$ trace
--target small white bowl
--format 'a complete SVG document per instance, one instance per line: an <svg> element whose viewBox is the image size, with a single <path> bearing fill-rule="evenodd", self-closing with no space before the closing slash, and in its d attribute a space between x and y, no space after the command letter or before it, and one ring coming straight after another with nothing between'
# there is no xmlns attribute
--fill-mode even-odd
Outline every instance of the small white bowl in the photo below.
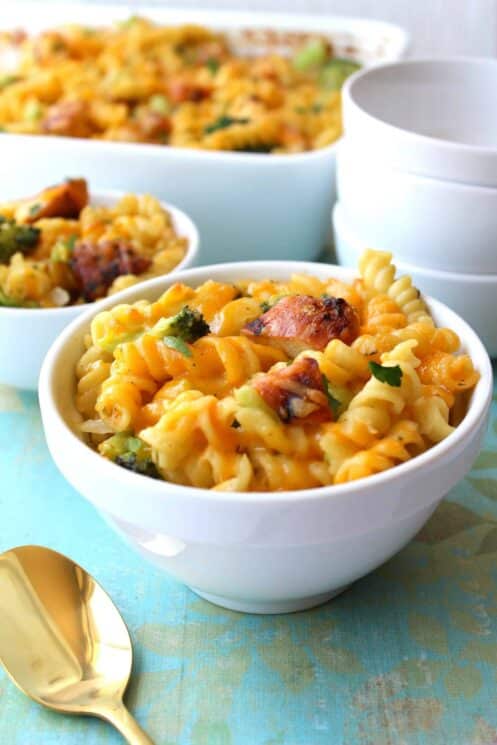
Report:
<svg viewBox="0 0 497 745"><path fill-rule="evenodd" d="M345 132L354 145L375 153L377 157L395 168L442 179L497 187L497 60L459 57L450 59L412 60L382 65L358 72L346 82L343 92L343 111Z"/></svg>
<svg viewBox="0 0 497 745"><path fill-rule="evenodd" d="M44 308L40 309L0 307L0 344L2 351L0 357L0 383L21 389L36 390L42 361L51 344L68 324L87 309L93 303L56 308ZM199 246L199 235L196 227L187 214L164 202L160 204L171 213L174 226L178 234L188 239L188 247L184 257L168 276L195 263ZM95 190L90 193L90 204L106 206L114 204L127 192ZM113 296L115 305L118 293ZM97 305L102 301L96 301Z"/></svg>
<svg viewBox="0 0 497 745"><path fill-rule="evenodd" d="M438 301L427 299L437 323L454 328L482 377L473 391L466 417L448 438L409 462L372 477L342 485L289 492L257 493L229 493L181 486L140 476L117 466L91 449L84 441L78 428L81 418L74 405L75 365L83 350L83 339L96 312L113 306L112 297L74 321L49 350L40 375L39 398L47 442L55 462L68 481L89 500L106 519L143 556L214 603L237 610L260 613L279 613L304 609L328 600L350 583L377 567L401 548L417 533L446 493L468 472L478 452L485 430L492 393L492 373L488 356L478 337L464 321ZM352 270L323 264L292 262L246 262L191 269L176 275L175 280L196 286L209 279L231 282L246 278L284 280L293 272L309 273L322 278L334 276L349 281L356 275ZM171 284L167 278L158 278L122 292L119 302L133 302L140 299L154 300Z"/></svg>
<svg viewBox="0 0 497 745"><path fill-rule="evenodd" d="M355 150L353 141L346 137L340 147L337 156L337 185L339 200L348 224L353 224L358 238L366 238L371 245L380 245L393 253L400 260L443 271L479 274L497 273L497 189L432 179L391 168L380 160L377 154L367 155Z"/></svg>
<svg viewBox="0 0 497 745"><path fill-rule="evenodd" d="M425 294L435 295L464 319L479 334L491 357L497 357L497 326L496 319L497 297L497 274L468 274L439 271L404 262L394 261L399 273L411 275L416 286ZM357 261L366 246L384 250L391 250L387 245L369 238L368 233L362 233L359 239L355 224L352 228L339 202L334 207L332 220L334 232L336 258L341 265L347 267L357 266Z"/></svg>

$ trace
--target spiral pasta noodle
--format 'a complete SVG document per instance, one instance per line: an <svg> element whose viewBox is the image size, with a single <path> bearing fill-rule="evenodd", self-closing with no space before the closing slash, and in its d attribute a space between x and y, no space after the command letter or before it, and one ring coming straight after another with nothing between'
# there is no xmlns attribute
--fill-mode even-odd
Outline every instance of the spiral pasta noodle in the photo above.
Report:
<svg viewBox="0 0 497 745"><path fill-rule="evenodd" d="M380 294L387 294L394 280L395 274L395 268L391 261L392 257L391 253L366 249L359 259L359 271L364 283L366 290L375 295Z"/></svg>
<svg viewBox="0 0 497 745"><path fill-rule="evenodd" d="M311 351L303 352L300 356L312 357L318 362L321 372L327 377L329 381L337 385L341 386L352 383L354 381L363 381L369 378L370 374L366 357L351 346L350 346L337 339L332 339L323 352Z"/></svg>
<svg viewBox="0 0 497 745"><path fill-rule="evenodd" d="M418 425L421 433L432 443L436 443L441 441L451 434L454 428L449 423L449 417L450 411L447 403L441 396L421 396L413 405L414 418Z"/></svg>
<svg viewBox="0 0 497 745"><path fill-rule="evenodd" d="M425 304L421 298L419 291L412 285L412 279L408 276L403 276L392 283L388 289L388 294L396 303L403 312L407 318L408 323L414 323L418 322L433 323Z"/></svg>
<svg viewBox="0 0 497 745"><path fill-rule="evenodd" d="M366 304L363 333L368 333L377 334L383 332L391 331L395 329L402 328L406 325L406 315L395 300L384 294L374 295Z"/></svg>
<svg viewBox="0 0 497 745"><path fill-rule="evenodd" d="M78 409L87 419L91 419L96 416L95 405L101 389L102 384L108 377L111 365L110 355L91 343L91 339L87 339L87 349L78 362L76 368L77 385L76 404Z"/></svg>
<svg viewBox="0 0 497 745"><path fill-rule="evenodd" d="M421 392L421 385L416 371L419 361L412 352L417 342L412 340L399 343L392 351L382 355L382 361L391 366L398 366L402 371L402 381L400 387L394 387L371 377L360 391L352 398L347 409L336 423L330 425L321 440L321 445L333 477L338 472L343 462L357 451L370 447L377 437L385 435L398 416L402 414L407 404L416 401Z"/></svg>
<svg viewBox="0 0 497 745"><path fill-rule="evenodd" d="M390 469L395 465L406 461L424 449L424 442L416 423L409 420L397 421L388 434L368 449L360 451L344 461L336 473L334 482L338 484L362 478Z"/></svg>

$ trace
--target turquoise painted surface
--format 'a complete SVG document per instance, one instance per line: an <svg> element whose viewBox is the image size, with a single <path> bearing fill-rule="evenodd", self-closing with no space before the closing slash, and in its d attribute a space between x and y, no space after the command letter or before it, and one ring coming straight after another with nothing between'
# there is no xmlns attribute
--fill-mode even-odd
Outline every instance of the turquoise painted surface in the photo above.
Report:
<svg viewBox="0 0 497 745"><path fill-rule="evenodd" d="M0 389L0 550L23 543L41 543L67 553L94 573L114 598L127 621L135 643L136 665L127 703L159 745L448 745L497 745L497 402L483 452L469 477L456 487L413 543L376 572L355 584L349 591L322 608L289 616L269 617L244 616L213 607L145 563L120 541L87 503L67 485L53 464L45 446L36 397ZM105 723L56 715L30 702L0 673L0 745L109 745L122 741Z"/></svg>

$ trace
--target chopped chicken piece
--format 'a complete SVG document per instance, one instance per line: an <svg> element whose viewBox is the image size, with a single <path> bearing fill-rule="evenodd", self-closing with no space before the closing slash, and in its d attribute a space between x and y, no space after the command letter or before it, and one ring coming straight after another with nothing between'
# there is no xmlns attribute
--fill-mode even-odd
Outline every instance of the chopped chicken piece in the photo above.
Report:
<svg viewBox="0 0 497 745"><path fill-rule="evenodd" d="M167 93L168 97L172 103L177 104L188 101L197 102L203 100L211 95L211 88L204 85L200 85L185 78L178 76L170 80L167 85Z"/></svg>
<svg viewBox="0 0 497 745"><path fill-rule="evenodd" d="M78 218L82 209L88 204L88 193L86 181L82 179L72 179L45 189L33 197L20 203L16 213L17 221L25 223L33 223L42 218L58 217L63 218Z"/></svg>
<svg viewBox="0 0 497 745"><path fill-rule="evenodd" d="M271 371L254 380L253 386L268 406L276 411L279 417L286 423L294 419L315 423L331 420L332 416L323 378L316 360L309 357L302 357L295 360L288 366L278 370Z"/></svg>
<svg viewBox="0 0 497 745"><path fill-rule="evenodd" d="M246 336L256 337L259 343L270 343L283 349L288 355L293 357L309 348L323 350L331 340L337 338L348 344L352 343L359 333L359 320L355 310L342 298L327 297L319 298L303 295L290 295L283 297L271 308L258 318L248 324L241 330Z"/></svg>
<svg viewBox="0 0 497 745"><path fill-rule="evenodd" d="M84 101L75 100L71 101L63 101L49 107L43 120L42 125L43 131L49 134L72 137L88 138L96 132L96 127L90 115L88 103Z"/></svg>
<svg viewBox="0 0 497 745"><path fill-rule="evenodd" d="M138 122L139 127L144 136L148 140L158 140L165 139L170 132L171 128L170 118L158 112L147 110L140 118Z"/></svg>
<svg viewBox="0 0 497 745"><path fill-rule="evenodd" d="M89 241L81 241L76 243L71 261L71 266L80 286L82 295L86 301L93 301L104 296L112 283L118 276L129 274L139 275L149 268L151 261L144 257L137 255L134 249L124 241L118 240L103 240L96 243Z"/></svg>

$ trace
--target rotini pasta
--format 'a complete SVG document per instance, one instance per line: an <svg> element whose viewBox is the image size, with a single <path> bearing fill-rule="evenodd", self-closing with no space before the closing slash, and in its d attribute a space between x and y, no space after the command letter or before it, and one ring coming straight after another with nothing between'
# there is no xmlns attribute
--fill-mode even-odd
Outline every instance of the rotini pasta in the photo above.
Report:
<svg viewBox="0 0 497 745"><path fill-rule="evenodd" d="M344 461L338 470L335 477L335 483L341 483L366 477L388 469L399 463L404 462L423 451L425 446L417 424L409 420L402 420L395 423L387 436L377 442L368 449L360 451Z"/></svg>
<svg viewBox="0 0 497 745"><path fill-rule="evenodd" d="M297 274L282 282L270 279L224 283L209 281L196 288L174 283L155 303L141 301L102 312L94 318L86 350L76 368L78 383L76 403L84 419L83 429L103 456L139 473L184 485L228 491L269 491L311 488L368 477L404 463L451 434L463 416L468 395L479 379L469 355L459 353L458 335L449 329L437 328L408 277L397 280L389 253L367 251L359 263L362 279L350 284Z"/></svg>

